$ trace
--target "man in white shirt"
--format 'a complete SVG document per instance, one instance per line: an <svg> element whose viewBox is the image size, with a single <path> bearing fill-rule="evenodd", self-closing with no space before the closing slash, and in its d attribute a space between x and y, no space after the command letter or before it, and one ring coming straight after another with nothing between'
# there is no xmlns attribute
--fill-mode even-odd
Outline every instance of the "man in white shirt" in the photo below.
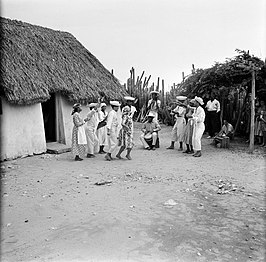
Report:
<svg viewBox="0 0 266 262"><path fill-rule="evenodd" d="M155 147L158 136L158 132L162 129L156 120L154 120L154 114L155 113L151 112L147 115L148 119L143 125L141 130L142 132L140 139L145 149L151 150L155 150ZM152 142L150 147L148 143L147 144L147 139L150 139ZM148 135L148 138L147 137Z"/></svg>
<svg viewBox="0 0 266 262"><path fill-rule="evenodd" d="M161 106L161 102L158 97L159 97L159 92L157 91L151 91L150 93L152 97L148 102L147 107L148 114L150 112L152 112L154 115L154 120L157 121L158 121L158 114Z"/></svg>
<svg viewBox="0 0 266 262"><path fill-rule="evenodd" d="M107 153L104 151L104 147L108 145L107 136L107 131L106 124L108 113L107 114L106 109L107 105L105 103L101 103L101 109L98 114L99 122L96 133L97 137L98 137L100 150L99 151L100 154Z"/></svg>
<svg viewBox="0 0 266 262"><path fill-rule="evenodd" d="M90 110L88 114L87 115L87 123L85 129L87 140L87 146L88 150L87 155L88 158L92 158L95 157L94 153L98 150L99 142L98 138L96 134L97 127L99 122L98 111L99 108L101 103L99 102L97 103L90 103L89 106Z"/></svg>
<svg viewBox="0 0 266 262"><path fill-rule="evenodd" d="M218 133L221 127L220 124L219 116L220 112L220 102L216 99L215 98L214 94L211 94L210 100L207 103L205 107L207 111L206 112L206 125L209 136L206 138L212 138L214 137L216 133Z"/></svg>
<svg viewBox="0 0 266 262"><path fill-rule="evenodd" d="M107 119L107 126L106 124L107 130L108 142L109 148L108 152L105 156L105 158L107 161L111 161L112 159L111 154L114 152L118 145L118 138L117 140L118 134L118 127L119 125L117 112L121 104L117 101L110 101L110 105L112 106L112 110L109 113Z"/></svg>

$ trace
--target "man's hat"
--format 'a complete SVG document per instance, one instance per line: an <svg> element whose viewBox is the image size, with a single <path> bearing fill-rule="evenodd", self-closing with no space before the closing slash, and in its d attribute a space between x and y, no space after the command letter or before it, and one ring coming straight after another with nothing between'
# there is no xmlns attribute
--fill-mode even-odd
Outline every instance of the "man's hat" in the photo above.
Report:
<svg viewBox="0 0 266 262"><path fill-rule="evenodd" d="M148 117L155 117L155 114L153 112L149 112Z"/></svg>
<svg viewBox="0 0 266 262"><path fill-rule="evenodd" d="M96 103L90 103L88 106L89 108L94 107L98 104Z"/></svg>
<svg viewBox="0 0 266 262"><path fill-rule="evenodd" d="M125 96L124 99L128 101L135 101L135 98L130 96Z"/></svg>
<svg viewBox="0 0 266 262"><path fill-rule="evenodd" d="M178 96L175 98L179 101L184 101L188 98L185 96Z"/></svg>
<svg viewBox="0 0 266 262"><path fill-rule="evenodd" d="M117 106L118 108L121 104L117 101L110 101L110 105L113 106Z"/></svg>
<svg viewBox="0 0 266 262"><path fill-rule="evenodd" d="M194 100L195 98L195 102L196 101L201 105L205 104L204 103L202 98L200 97L195 96Z"/></svg>
<svg viewBox="0 0 266 262"><path fill-rule="evenodd" d="M152 93L156 94L159 94L159 91L154 91L156 90L150 92L150 94L154 94Z"/></svg>
<svg viewBox="0 0 266 262"><path fill-rule="evenodd" d="M101 103L100 107L107 106L106 103Z"/></svg>

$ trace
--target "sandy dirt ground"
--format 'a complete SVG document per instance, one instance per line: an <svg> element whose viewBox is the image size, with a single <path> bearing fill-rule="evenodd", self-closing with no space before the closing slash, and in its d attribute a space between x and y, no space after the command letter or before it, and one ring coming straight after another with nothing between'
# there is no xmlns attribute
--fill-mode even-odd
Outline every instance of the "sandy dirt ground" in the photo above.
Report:
<svg viewBox="0 0 266 262"><path fill-rule="evenodd" d="M164 126L160 134L160 148L155 151L147 151L142 149L139 139L140 132L139 124L135 124L135 145L132 155L133 160L124 160L105 161L103 155L99 155L94 159L86 159L76 163L70 153L55 155L43 154L1 163L2 180L1 262L34 261L93 261L97 262L116 261L165 261L170 262L213 261L265 261L265 151L257 146L254 154L249 154L247 145L234 142L229 149L214 148L204 136L203 141L203 156L199 159L176 150L165 150L170 143L171 127Z"/></svg>

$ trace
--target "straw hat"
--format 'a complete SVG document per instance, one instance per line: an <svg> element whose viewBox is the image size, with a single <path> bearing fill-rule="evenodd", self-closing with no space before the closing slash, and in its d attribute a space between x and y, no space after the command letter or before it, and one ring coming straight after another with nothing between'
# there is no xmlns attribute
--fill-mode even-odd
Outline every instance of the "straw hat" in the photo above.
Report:
<svg viewBox="0 0 266 262"><path fill-rule="evenodd" d="M151 91L150 94L159 94L159 92L154 90L155 91Z"/></svg>
<svg viewBox="0 0 266 262"><path fill-rule="evenodd" d="M188 98L185 96L178 96L177 95L176 100L180 101L184 101Z"/></svg>
<svg viewBox="0 0 266 262"><path fill-rule="evenodd" d="M106 103L101 103L100 107L107 106Z"/></svg>
<svg viewBox="0 0 266 262"><path fill-rule="evenodd" d="M89 108L94 107L98 104L96 103L90 103L88 106Z"/></svg>
<svg viewBox="0 0 266 262"><path fill-rule="evenodd" d="M148 117L155 117L154 113L153 112L149 112Z"/></svg>
<svg viewBox="0 0 266 262"><path fill-rule="evenodd" d="M135 98L130 96L125 96L124 99L128 101L135 101Z"/></svg>
<svg viewBox="0 0 266 262"><path fill-rule="evenodd" d="M194 100L196 101L201 105L205 104L204 103L202 98L200 97L195 96Z"/></svg>
<svg viewBox="0 0 266 262"><path fill-rule="evenodd" d="M110 101L110 105L113 106L117 106L118 108L121 104L117 101Z"/></svg>

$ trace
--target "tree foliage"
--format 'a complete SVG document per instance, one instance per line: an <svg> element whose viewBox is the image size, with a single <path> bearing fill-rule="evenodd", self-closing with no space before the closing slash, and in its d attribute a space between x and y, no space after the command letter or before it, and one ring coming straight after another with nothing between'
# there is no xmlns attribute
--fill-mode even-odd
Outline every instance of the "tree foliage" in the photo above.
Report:
<svg viewBox="0 0 266 262"><path fill-rule="evenodd" d="M182 92L190 97L196 96L194 95L200 96L204 99L208 99L211 93L214 92L218 97L224 95L229 95L230 91L237 90L242 87L249 89L251 85L251 77L252 65L257 70L256 77L256 86L258 91L261 89L266 89L265 85L266 73L265 63L257 57L250 55L248 51L247 52L242 50L236 49L237 54L235 57L228 59L223 63L216 62L211 68L203 69L197 69L194 74L192 74L185 79L183 83L180 84L179 88Z"/></svg>

